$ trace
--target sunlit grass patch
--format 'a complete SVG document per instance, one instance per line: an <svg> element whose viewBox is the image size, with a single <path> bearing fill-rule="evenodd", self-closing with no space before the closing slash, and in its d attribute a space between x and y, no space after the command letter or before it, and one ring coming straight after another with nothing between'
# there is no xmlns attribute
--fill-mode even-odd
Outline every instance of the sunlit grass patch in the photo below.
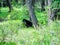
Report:
<svg viewBox="0 0 60 45"><path fill-rule="evenodd" d="M9 8L7 7L2 7L1 10L1 12L8 12L9 10Z"/></svg>

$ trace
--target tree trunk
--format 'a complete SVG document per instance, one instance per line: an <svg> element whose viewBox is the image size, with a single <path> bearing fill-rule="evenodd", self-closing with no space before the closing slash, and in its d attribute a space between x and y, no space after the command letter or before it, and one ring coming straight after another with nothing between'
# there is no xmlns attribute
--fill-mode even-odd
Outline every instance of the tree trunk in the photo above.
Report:
<svg viewBox="0 0 60 45"><path fill-rule="evenodd" d="M37 0L32 0L32 4L33 8L35 5L34 5Z"/></svg>
<svg viewBox="0 0 60 45"><path fill-rule="evenodd" d="M45 11L45 1L44 0L40 0L41 7L41 11Z"/></svg>
<svg viewBox="0 0 60 45"><path fill-rule="evenodd" d="M25 5L26 1L27 0L22 0L22 5Z"/></svg>
<svg viewBox="0 0 60 45"><path fill-rule="evenodd" d="M18 3L18 0L15 0L16 3Z"/></svg>
<svg viewBox="0 0 60 45"><path fill-rule="evenodd" d="M3 0L1 0L1 7L3 7Z"/></svg>
<svg viewBox="0 0 60 45"><path fill-rule="evenodd" d="M12 9L11 0L7 0L7 4L9 8L9 12L11 12Z"/></svg>
<svg viewBox="0 0 60 45"><path fill-rule="evenodd" d="M48 24L49 26L54 16L54 13L51 6L52 2L52 0L48 0L48 8L49 6L48 11Z"/></svg>
<svg viewBox="0 0 60 45"><path fill-rule="evenodd" d="M36 18L33 6L32 5L32 0L26 0L29 10L29 13L33 24L34 28L37 28L38 24L37 18Z"/></svg>
<svg viewBox="0 0 60 45"><path fill-rule="evenodd" d="M45 6L48 6L48 0L45 0Z"/></svg>

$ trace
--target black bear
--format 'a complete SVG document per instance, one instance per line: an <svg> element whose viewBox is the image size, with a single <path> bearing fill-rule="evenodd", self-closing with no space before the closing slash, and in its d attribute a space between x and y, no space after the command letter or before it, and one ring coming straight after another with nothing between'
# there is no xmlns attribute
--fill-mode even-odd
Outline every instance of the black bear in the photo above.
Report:
<svg viewBox="0 0 60 45"><path fill-rule="evenodd" d="M23 18L23 22L26 27L32 27L33 25L31 21L24 19Z"/></svg>

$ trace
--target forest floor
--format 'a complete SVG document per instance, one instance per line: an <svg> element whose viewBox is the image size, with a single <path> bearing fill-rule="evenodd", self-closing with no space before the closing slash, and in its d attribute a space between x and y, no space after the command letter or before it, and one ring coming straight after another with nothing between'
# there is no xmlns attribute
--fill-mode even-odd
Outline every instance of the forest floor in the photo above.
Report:
<svg viewBox="0 0 60 45"><path fill-rule="evenodd" d="M21 13L18 11L18 12L12 11L11 13L8 13L8 8L5 9L5 8L2 9L2 13L0 13L0 17L2 18L3 17L3 18L6 18L7 17L7 19L11 19L7 21L0 22L0 45L4 45L5 44L5 45L60 45L60 21L56 21L51 24L50 24L50 26L42 26L43 28L39 28L39 30L35 30L34 28L31 27L30 28L26 28L23 24L22 22L22 19L23 19L22 17L23 17L21 14L21 13L24 13L21 11ZM17 16L19 18L19 20L14 20L14 16L17 14L17 15L20 15L20 19L19 16ZM38 16L38 18L41 18ZM10 17L11 14L12 16ZM5 41L5 43L3 41ZM7 15L9 15L7 16ZM23 14L24 15L24 14ZM26 17L25 17L26 18ZM13 19L13 20L12 19Z"/></svg>

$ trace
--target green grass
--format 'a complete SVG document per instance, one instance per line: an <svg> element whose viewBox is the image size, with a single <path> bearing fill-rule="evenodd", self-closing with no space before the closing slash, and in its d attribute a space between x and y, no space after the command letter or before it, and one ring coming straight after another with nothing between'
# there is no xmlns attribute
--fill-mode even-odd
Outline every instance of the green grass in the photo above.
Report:
<svg viewBox="0 0 60 45"><path fill-rule="evenodd" d="M50 24L50 26L42 26L42 25L41 26L42 26L42 28L39 27L39 30L35 30L34 28L31 28L31 27L30 28L27 28L23 25L22 20L23 18L29 19L29 16L28 16L28 10L26 9L26 7L16 8L14 7L14 10L12 12L8 13L8 8L1 8L2 11L1 10L0 17L3 17L3 18L8 18L9 20L7 21L0 22L0 45L60 45L60 21L55 21L55 22L52 22L52 24ZM42 21L44 25L45 25L46 22L45 21L47 21L46 12L41 12L41 13L36 10L36 16L37 16L39 24L41 24ZM5 39L3 40L3 39ZM43 21L44 21L44 22Z"/></svg>
<svg viewBox="0 0 60 45"><path fill-rule="evenodd" d="M13 44L20 45L18 44L23 45L44 45L42 44L47 45L53 44L56 45L60 45L59 41L60 43L60 37L59 39L60 35L60 30L59 26L60 28L60 23L59 25L60 21L58 24L58 21L56 25L56 22L54 25L54 22L52 26L51 24L48 28L48 26L42 29L39 28L39 30L36 30L32 28L28 28L22 27L22 25L20 21L18 20L13 20L15 21L11 21L1 22L0 25L0 43L2 40L4 36L4 40L3 41L5 41L5 45L15 45ZM57 27L58 25L59 27ZM3 43L4 42L2 42L2 43Z"/></svg>

